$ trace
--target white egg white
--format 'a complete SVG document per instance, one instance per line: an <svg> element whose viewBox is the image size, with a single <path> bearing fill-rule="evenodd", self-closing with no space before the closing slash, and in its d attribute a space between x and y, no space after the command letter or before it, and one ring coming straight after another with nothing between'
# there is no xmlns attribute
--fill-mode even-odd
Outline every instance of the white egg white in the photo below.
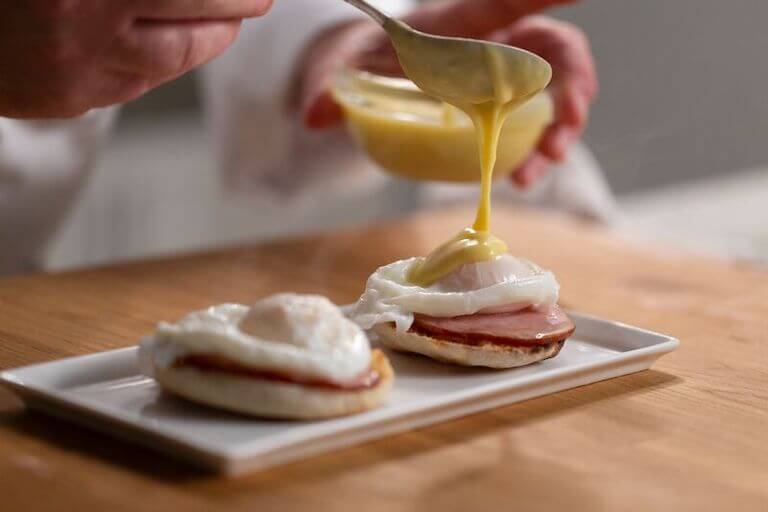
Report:
<svg viewBox="0 0 768 512"><path fill-rule="evenodd" d="M154 335L142 341L140 357L165 367L172 365L178 358L187 355L217 355L254 369L282 372L336 382L343 382L355 378L368 369L371 361L370 343L362 329L343 315L338 307L322 296L289 294L272 295L249 307L238 304L223 304L190 313L177 323L160 323Z"/></svg>
<svg viewBox="0 0 768 512"><path fill-rule="evenodd" d="M409 282L407 277L410 270L421 258L401 260L379 268L369 278L364 292L358 301L347 313L349 317L364 329L371 329L375 324L394 322L399 332L407 330L412 325L414 312L437 317L448 317L520 309L530 306L553 305L558 301L559 285L553 273L539 267L530 261L505 254L491 261L467 264L428 287L422 287Z"/></svg>

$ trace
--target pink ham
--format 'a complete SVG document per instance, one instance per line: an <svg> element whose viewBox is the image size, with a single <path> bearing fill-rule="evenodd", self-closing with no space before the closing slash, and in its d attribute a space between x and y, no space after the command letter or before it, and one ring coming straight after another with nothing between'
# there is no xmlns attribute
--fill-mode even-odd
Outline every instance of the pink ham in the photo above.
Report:
<svg viewBox="0 0 768 512"><path fill-rule="evenodd" d="M481 309L478 314L487 314L510 313L517 312L531 307L528 303L514 303L512 304L505 305L499 306L493 306Z"/></svg>
<svg viewBox="0 0 768 512"><path fill-rule="evenodd" d="M546 344L562 341L569 337L575 329L574 324L558 305L540 308L527 308L523 310L490 314L477 314L445 318L434 317L416 314L411 331L450 341L473 344L484 342L528 346Z"/></svg>
<svg viewBox="0 0 768 512"><path fill-rule="evenodd" d="M355 378L342 383L293 375L289 373L267 370L262 370L242 365L242 364L214 354L194 354L181 357L174 362L174 367L191 367L201 371L219 372L256 379L284 382L325 389L350 391L374 388L379 381L380 375L376 370L370 368Z"/></svg>

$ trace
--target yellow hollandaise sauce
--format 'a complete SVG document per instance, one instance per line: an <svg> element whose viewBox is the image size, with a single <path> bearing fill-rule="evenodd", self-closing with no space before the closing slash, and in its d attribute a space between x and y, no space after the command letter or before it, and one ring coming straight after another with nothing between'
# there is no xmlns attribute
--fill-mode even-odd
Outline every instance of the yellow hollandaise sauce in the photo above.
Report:
<svg viewBox="0 0 768 512"><path fill-rule="evenodd" d="M478 138L472 121L468 115L456 107L427 95L406 78L393 78L350 70L343 70L337 75L333 90L334 96L343 109L347 128L355 141L371 159L388 172L408 179L462 183L477 183L481 180L478 168ZM499 134L493 180L501 180L522 162L534 147L553 116L553 105L549 92L543 91L508 114Z"/></svg>
<svg viewBox="0 0 768 512"><path fill-rule="evenodd" d="M509 113L538 93L547 85L551 77L551 69L547 63L535 56L510 54L497 45L479 45L470 41L451 39L428 39L416 37L399 22L385 24L406 75L427 93L464 111L472 121L476 132L479 157L481 190L474 224L440 246L411 268L408 280L420 286L428 286L465 264L494 259L507 251L505 243L490 232L492 182L500 132ZM435 73L434 65L451 67Z"/></svg>
<svg viewBox="0 0 768 512"><path fill-rule="evenodd" d="M493 102L470 106L466 109L474 123L478 139L480 170L480 193L475 220L471 228L467 228L437 248L413 266L408 276L409 281L420 286L428 286L465 264L491 260L507 252L507 246L502 240L492 234L490 229L492 180L500 131L505 117L505 105Z"/></svg>

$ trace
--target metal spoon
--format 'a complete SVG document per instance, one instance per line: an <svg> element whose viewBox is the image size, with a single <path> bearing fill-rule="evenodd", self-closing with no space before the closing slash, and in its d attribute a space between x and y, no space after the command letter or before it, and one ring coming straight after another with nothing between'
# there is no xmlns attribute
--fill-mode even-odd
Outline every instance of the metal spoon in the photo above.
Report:
<svg viewBox="0 0 768 512"><path fill-rule="evenodd" d="M544 59L523 49L492 42L462 38L430 35L414 29L402 22L392 18L364 0L343 0L367 14L385 29L391 39L405 74L426 93L439 99L463 108L492 101L511 108L525 101L545 88L551 79L551 67Z"/></svg>

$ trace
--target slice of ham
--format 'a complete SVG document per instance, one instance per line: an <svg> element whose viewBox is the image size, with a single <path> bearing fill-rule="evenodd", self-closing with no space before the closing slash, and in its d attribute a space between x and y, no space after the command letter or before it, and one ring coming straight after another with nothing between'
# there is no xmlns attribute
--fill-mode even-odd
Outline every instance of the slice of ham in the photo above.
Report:
<svg viewBox="0 0 768 512"><path fill-rule="evenodd" d="M332 381L303 377L269 370L256 369L217 355L209 354L196 354L181 357L174 362L173 367L192 367L201 371L220 372L249 378L297 384L317 388L350 391L374 388L381 377L372 367L354 379L340 383Z"/></svg>
<svg viewBox="0 0 768 512"><path fill-rule="evenodd" d="M495 306L484 308L477 312L479 314L487 314L510 313L517 312L525 309L529 309L530 305L526 303L515 303L506 305L499 306Z"/></svg>
<svg viewBox="0 0 768 512"><path fill-rule="evenodd" d="M522 310L489 314L477 314L445 318L433 317L419 314L415 315L411 331L454 342L469 344L491 343L515 346L535 346L563 341L571 335L575 329L574 322L556 305L542 308L527 308Z"/></svg>

